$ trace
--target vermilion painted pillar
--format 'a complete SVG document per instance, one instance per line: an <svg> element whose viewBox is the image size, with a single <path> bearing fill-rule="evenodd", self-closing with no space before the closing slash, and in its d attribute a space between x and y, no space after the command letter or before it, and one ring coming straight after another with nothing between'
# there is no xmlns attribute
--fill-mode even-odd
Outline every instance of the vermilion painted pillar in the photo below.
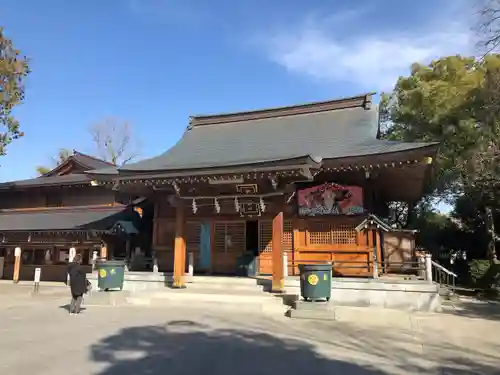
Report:
<svg viewBox="0 0 500 375"><path fill-rule="evenodd" d="M184 215L184 205L182 199L178 203L176 210L175 242L174 245L174 271L173 288L185 288L185 284L183 278L185 272L186 256L185 224Z"/></svg>
<svg viewBox="0 0 500 375"><path fill-rule="evenodd" d="M284 291L284 276L283 253L282 243L283 233L283 212L279 212L273 219L272 226L272 292L280 293Z"/></svg>

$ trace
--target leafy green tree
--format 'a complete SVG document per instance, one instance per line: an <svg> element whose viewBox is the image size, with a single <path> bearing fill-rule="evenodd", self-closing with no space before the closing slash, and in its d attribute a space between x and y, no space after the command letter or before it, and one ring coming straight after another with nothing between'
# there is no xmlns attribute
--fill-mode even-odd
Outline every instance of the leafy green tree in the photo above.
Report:
<svg viewBox="0 0 500 375"><path fill-rule="evenodd" d="M24 99L24 84L25 78L29 73L28 60L22 56L20 51L14 48L12 41L5 36L2 26L0 29L0 126L4 128L0 133L0 155L6 155L6 146L16 139L23 136L23 133L20 129L19 121L12 115L12 111L16 105L20 104Z"/></svg>
<svg viewBox="0 0 500 375"><path fill-rule="evenodd" d="M496 260L495 244L498 239L495 230L496 217L500 211L500 117L500 55L490 54L479 60L472 58L457 56L446 57L435 61L428 65L414 64L409 77L400 77L391 93L383 95L381 102L381 117L384 138L411 141L438 141L441 145L436 162L437 176L427 198L431 197L445 198L453 202L459 198L466 200L476 208L468 211L476 218L461 218L470 221L482 222L488 245L488 256L492 261Z"/></svg>

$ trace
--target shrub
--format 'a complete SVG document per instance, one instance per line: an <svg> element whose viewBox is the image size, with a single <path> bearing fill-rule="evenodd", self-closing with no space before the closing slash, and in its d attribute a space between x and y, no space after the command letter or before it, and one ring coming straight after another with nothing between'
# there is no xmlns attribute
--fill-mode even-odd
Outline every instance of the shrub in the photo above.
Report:
<svg viewBox="0 0 500 375"><path fill-rule="evenodd" d="M500 264L496 263L492 263L488 260L482 259L478 259L470 262L469 265L469 276L471 280L473 286L483 289L489 289L496 285L500 280Z"/></svg>

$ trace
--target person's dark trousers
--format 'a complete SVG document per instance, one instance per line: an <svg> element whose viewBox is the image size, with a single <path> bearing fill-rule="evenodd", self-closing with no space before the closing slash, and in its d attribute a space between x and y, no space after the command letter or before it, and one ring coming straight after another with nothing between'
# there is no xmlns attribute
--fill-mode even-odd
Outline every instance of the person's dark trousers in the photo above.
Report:
<svg viewBox="0 0 500 375"><path fill-rule="evenodd" d="M80 309L83 297L82 295L72 295L72 298L69 309L70 314L78 314L80 311Z"/></svg>

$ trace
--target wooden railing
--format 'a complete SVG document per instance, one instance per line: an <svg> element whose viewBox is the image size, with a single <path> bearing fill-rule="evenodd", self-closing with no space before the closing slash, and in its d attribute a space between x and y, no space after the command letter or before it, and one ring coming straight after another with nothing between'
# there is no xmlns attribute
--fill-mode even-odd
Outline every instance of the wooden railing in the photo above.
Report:
<svg viewBox="0 0 500 375"><path fill-rule="evenodd" d="M296 275L299 264L307 264L332 263L333 274L337 276L354 276L371 277L376 278L386 273L386 267L376 247L372 248L366 247L347 247L336 250L317 249L297 249L293 254L292 264ZM417 257L415 261L411 261L391 262L391 268L398 268L406 271L401 273L416 276L427 280L427 268L425 262L425 257Z"/></svg>

